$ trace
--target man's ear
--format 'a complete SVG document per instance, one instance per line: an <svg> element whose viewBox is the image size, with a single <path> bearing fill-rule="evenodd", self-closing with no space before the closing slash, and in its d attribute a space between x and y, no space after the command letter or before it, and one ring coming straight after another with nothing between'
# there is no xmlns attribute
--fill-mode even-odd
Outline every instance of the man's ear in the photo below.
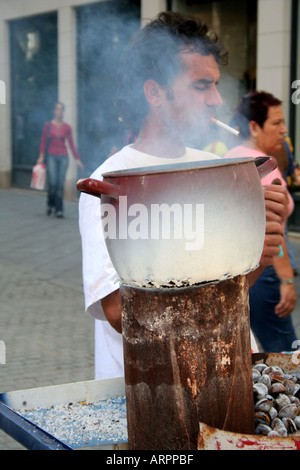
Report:
<svg viewBox="0 0 300 470"><path fill-rule="evenodd" d="M154 80L148 79L144 84L144 93L146 98L149 103L150 104L155 107L159 107L162 103L162 100L165 96L165 92L163 88Z"/></svg>

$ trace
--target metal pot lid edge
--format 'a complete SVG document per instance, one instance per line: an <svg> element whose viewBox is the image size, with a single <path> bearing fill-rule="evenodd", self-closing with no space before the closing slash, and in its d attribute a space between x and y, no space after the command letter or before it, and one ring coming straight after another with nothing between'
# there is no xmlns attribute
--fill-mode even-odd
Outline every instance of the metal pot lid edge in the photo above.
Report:
<svg viewBox="0 0 300 470"><path fill-rule="evenodd" d="M174 164L169 164L135 168L123 170L118 170L101 174L104 177L129 176L135 176L151 174L168 173L191 170L204 169L219 167L236 165L250 162L256 160L252 157L244 157L240 158L232 158L228 159L220 158L209 160L198 161L192 162L185 162Z"/></svg>

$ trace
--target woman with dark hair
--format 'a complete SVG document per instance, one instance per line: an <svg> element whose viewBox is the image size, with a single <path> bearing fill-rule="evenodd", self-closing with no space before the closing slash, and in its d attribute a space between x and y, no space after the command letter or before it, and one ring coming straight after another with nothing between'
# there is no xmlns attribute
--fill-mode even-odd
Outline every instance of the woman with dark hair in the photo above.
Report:
<svg viewBox="0 0 300 470"><path fill-rule="evenodd" d="M37 163L46 163L47 169L47 186L48 190L47 205L47 215L51 215L54 210L56 217L63 218L63 203L64 185L68 163L68 153L66 145L67 140L79 168L84 168L81 162L75 147L73 139L71 126L63 121L64 106L61 102L57 102L54 107L54 119L50 122L44 124L40 147L40 154Z"/></svg>
<svg viewBox="0 0 300 470"><path fill-rule="evenodd" d="M292 321L291 314L295 306L297 297L295 289L293 269L291 265L285 240L283 244L283 256L275 258L272 266L266 267L263 273L249 291L251 328L265 352L276 352L289 351L293 348L293 344L297 339ZM256 91L245 95L241 100L232 122L239 128L242 144L232 149L226 154L224 158L251 157L257 158L261 156L272 155L282 147L287 130L280 100L269 93ZM264 187L277 178L279 184L286 186L286 183L278 168L261 180ZM289 194L289 216L294 208L293 200Z"/></svg>

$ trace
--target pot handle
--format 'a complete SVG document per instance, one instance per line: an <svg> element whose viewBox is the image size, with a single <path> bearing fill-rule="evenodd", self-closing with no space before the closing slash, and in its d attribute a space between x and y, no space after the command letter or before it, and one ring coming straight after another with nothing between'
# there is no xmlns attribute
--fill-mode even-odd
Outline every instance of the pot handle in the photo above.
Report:
<svg viewBox="0 0 300 470"><path fill-rule="evenodd" d="M255 164L257 168L260 178L261 179L266 176L270 173L275 169L277 168L277 161L275 157L271 156L263 156L255 158Z"/></svg>
<svg viewBox="0 0 300 470"><path fill-rule="evenodd" d="M86 193L93 196L101 198L102 194L108 195L112 197L118 199L120 192L120 187L116 185L98 180L90 178L84 178L86 179L81 179L77 181L76 187L78 191Z"/></svg>

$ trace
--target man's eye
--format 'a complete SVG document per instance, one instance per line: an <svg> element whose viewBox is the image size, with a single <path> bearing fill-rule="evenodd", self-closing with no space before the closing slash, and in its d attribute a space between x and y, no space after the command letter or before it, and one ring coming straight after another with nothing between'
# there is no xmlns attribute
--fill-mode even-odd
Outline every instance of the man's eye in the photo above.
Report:
<svg viewBox="0 0 300 470"><path fill-rule="evenodd" d="M207 89L208 87L208 85L206 84L198 84L194 85L194 87L197 91L198 90L202 91Z"/></svg>

